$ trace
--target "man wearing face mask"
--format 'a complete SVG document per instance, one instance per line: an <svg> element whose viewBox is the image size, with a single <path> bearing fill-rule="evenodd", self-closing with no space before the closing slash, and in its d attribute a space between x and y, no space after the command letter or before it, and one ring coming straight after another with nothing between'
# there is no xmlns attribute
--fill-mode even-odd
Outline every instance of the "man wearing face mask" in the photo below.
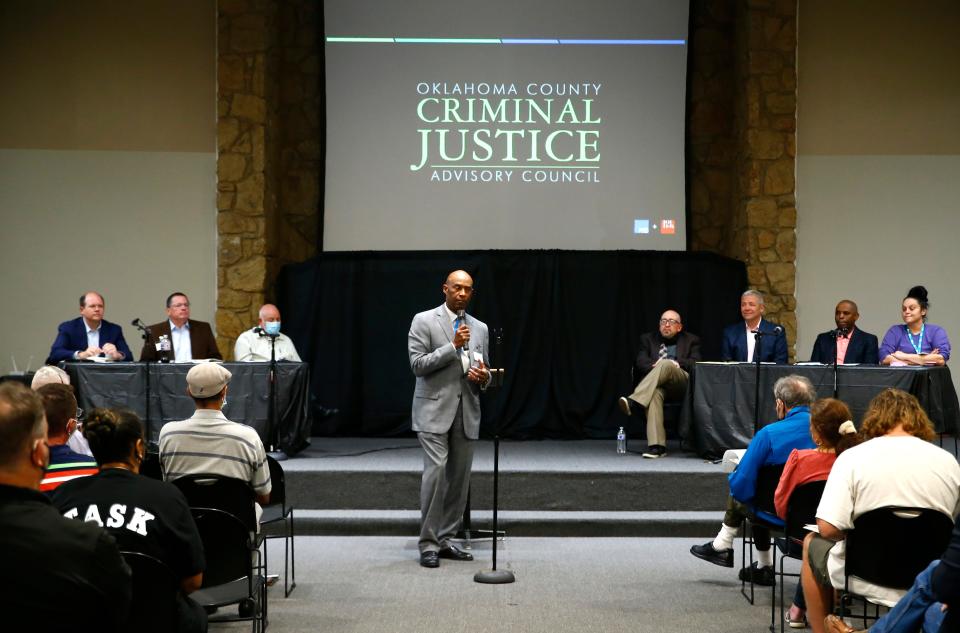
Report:
<svg viewBox="0 0 960 633"><path fill-rule="evenodd" d="M40 396L20 384L9 382L0 385L0 534L4 535L4 573L0 575L0 602L6 630L55 631L118 631L125 625L131 599L130 569L124 562L113 538L95 525L63 518L38 489L50 458L47 443L47 425Z"/></svg>
<svg viewBox="0 0 960 633"><path fill-rule="evenodd" d="M281 326L281 320L278 308L272 304L265 304L260 308L258 325L251 329L240 334L235 344L234 359L239 362L257 361L262 362L269 362L271 358L271 338L275 336L275 359L279 361L284 360L300 362L301 360L291 339L286 335L280 332Z"/></svg>
<svg viewBox="0 0 960 633"><path fill-rule="evenodd" d="M736 468L729 476L729 493L726 512L719 532L713 541L693 546L690 551L696 557L719 566L733 567L733 542L744 520L753 513L765 521L780 525L784 522L775 515L754 509L759 473L762 466L785 464L793 449L812 449L817 447L811 436L809 407L816 400L816 390L808 378L798 375L788 375L777 380L773 389L778 422L768 424L757 432ZM753 525L754 541L759 560L750 567L741 568L739 575L741 580L752 581L756 584L771 586L775 583L769 530L758 525Z"/></svg>
<svg viewBox="0 0 960 633"><path fill-rule="evenodd" d="M95 474L99 471L97 462L90 456L75 452L68 444L68 440L76 429L80 412L72 389L69 385L59 384L47 384L36 390L42 399L48 426L49 463L40 487L41 491L50 494L61 484L76 478Z"/></svg>

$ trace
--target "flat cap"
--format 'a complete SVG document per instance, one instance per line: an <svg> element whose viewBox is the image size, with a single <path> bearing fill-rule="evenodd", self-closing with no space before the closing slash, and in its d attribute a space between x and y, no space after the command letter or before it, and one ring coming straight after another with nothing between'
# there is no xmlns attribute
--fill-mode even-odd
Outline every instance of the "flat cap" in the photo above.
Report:
<svg viewBox="0 0 960 633"><path fill-rule="evenodd" d="M232 375L223 365L214 362L198 363L188 371L186 378L189 392L195 398L207 398L217 395L229 382Z"/></svg>

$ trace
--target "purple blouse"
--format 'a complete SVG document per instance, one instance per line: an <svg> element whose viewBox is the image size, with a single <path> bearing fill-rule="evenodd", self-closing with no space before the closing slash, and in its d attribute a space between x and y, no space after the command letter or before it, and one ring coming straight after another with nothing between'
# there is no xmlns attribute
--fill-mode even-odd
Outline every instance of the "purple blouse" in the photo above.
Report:
<svg viewBox="0 0 960 633"><path fill-rule="evenodd" d="M906 324L898 324L890 327L886 333L879 348L879 357L880 361L896 351L900 351L911 354L918 353L908 337L908 332ZM949 360L951 347L945 330L941 327L927 322L924 327L923 337L920 343L921 353L929 353L934 349L939 348L939 352L945 360ZM913 343L917 343L917 336L911 335L913 339Z"/></svg>

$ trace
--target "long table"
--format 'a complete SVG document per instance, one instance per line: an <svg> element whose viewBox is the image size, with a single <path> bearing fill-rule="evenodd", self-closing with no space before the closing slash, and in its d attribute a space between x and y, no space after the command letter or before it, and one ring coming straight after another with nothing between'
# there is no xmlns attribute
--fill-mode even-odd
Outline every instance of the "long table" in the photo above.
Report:
<svg viewBox="0 0 960 633"><path fill-rule="evenodd" d="M63 364L76 388L79 406L87 410L97 407L129 407L146 422L148 438L151 444L158 442L160 430L165 423L191 417L195 409L194 403L187 393L185 375L193 365L188 363L102 363L77 362ZM307 363L277 362L277 389L278 445L290 455L306 447L310 436L310 422L308 414L309 368ZM250 426L257 430L266 447L269 443L268 433L269 389L269 362L249 362L245 363L223 363L232 374L224 413L230 419ZM149 407L146 399L149 378Z"/></svg>
<svg viewBox="0 0 960 633"><path fill-rule="evenodd" d="M727 449L745 448L753 436L756 381L756 366L751 363L697 363L692 376L692 383L687 391L678 430L686 445L702 456L719 456ZM838 397L849 406L857 423L861 420L870 400L885 387L895 387L915 395L931 419L938 433L956 433L960 406L948 367L897 367L840 365L837 374ZM819 397L833 397L834 377L832 365L761 365L759 424L761 428L776 419L772 388L777 379L790 374L799 374L807 377L815 385Z"/></svg>

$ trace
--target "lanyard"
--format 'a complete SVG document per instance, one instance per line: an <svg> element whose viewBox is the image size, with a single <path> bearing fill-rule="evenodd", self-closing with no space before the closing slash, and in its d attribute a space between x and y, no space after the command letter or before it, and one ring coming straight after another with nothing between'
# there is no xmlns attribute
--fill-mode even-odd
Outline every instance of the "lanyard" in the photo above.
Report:
<svg viewBox="0 0 960 633"><path fill-rule="evenodd" d="M925 323L921 325L921 330L918 336L916 344L914 343L913 336L909 328L909 326L905 325L906 332L908 337L908 340L916 352L917 354L921 354L923 339L925 328Z"/></svg>

